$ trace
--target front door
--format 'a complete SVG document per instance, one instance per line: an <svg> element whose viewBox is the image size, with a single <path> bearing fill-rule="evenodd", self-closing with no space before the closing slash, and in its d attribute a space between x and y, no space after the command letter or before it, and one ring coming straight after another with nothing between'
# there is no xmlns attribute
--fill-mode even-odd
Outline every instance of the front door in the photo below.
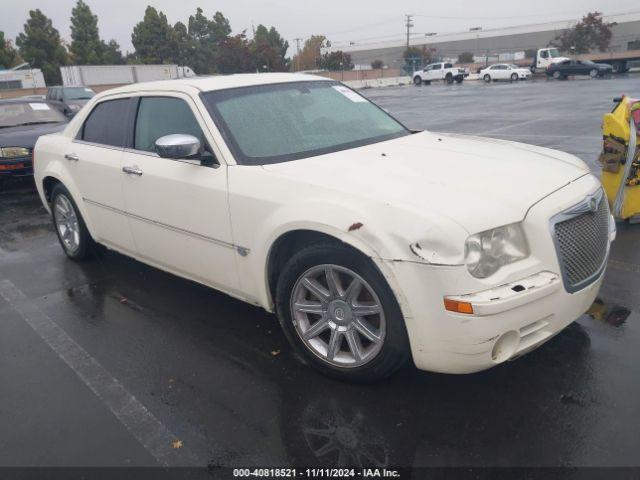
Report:
<svg viewBox="0 0 640 480"><path fill-rule="evenodd" d="M227 171L225 165L203 166L198 159L169 159L159 157L155 152L155 141L160 137L171 134L188 134L197 137L207 149L211 144L211 137L205 134L206 127L192 99L185 95L176 93L171 96L144 96L139 98L132 147L123 153L123 185L129 220L139 256L152 263L178 274L232 293L238 289L238 283L235 259L236 252L232 238L227 195Z"/></svg>

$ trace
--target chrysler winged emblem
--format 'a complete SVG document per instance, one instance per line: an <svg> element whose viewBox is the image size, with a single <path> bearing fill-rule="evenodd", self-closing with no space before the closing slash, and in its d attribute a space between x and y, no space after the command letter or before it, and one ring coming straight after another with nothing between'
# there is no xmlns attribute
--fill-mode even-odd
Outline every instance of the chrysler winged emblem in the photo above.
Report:
<svg viewBox="0 0 640 480"><path fill-rule="evenodd" d="M600 189L593 194L588 196L578 204L563 212L565 214L572 215L576 215L589 212L596 213L601 202L603 198L603 191Z"/></svg>

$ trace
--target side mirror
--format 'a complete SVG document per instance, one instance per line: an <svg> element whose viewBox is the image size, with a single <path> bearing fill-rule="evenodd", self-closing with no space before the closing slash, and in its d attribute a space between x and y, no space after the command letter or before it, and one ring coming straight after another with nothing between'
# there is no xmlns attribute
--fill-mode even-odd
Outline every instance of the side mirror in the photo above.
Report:
<svg viewBox="0 0 640 480"><path fill-rule="evenodd" d="M201 145L199 140L195 136L184 134L173 134L158 138L155 143L155 149L157 154L163 158L177 159L193 157L200 153Z"/></svg>

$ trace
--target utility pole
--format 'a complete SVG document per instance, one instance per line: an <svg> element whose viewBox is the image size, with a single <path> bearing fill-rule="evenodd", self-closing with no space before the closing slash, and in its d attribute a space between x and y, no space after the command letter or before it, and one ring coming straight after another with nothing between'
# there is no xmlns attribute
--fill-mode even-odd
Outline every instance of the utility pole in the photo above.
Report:
<svg viewBox="0 0 640 480"><path fill-rule="evenodd" d="M297 52L296 61L297 65L296 67L296 71L299 71L300 69L300 43L302 40L302 38L294 38L294 40L296 43Z"/></svg>
<svg viewBox="0 0 640 480"><path fill-rule="evenodd" d="M410 45L410 29L414 26L412 22L413 15L409 14L405 14L406 24L405 22L406 30L406 48L408 49Z"/></svg>

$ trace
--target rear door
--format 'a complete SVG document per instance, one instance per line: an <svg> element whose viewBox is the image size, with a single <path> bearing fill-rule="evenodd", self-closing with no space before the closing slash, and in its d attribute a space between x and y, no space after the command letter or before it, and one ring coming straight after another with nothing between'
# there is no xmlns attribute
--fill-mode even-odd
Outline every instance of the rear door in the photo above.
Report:
<svg viewBox="0 0 640 480"><path fill-rule="evenodd" d="M68 168L78 186L83 198L75 201L83 201L88 212L94 238L100 242L129 254L135 254L135 248L127 218L122 187L122 157L124 148L128 141L129 127L133 119L132 100L126 97L106 100L95 105L87 117L73 142L69 143L69 151L64 155Z"/></svg>
<svg viewBox="0 0 640 480"><path fill-rule="evenodd" d="M158 95L141 96L137 101L137 109L132 146L124 152L124 165L130 173L123 175L123 184L129 219L139 256L157 265L176 273L231 293L238 290L238 282L228 205L226 165L204 166L196 159L169 159L159 157L155 152L155 143L158 138L171 134L187 134L195 136L212 152L213 141L198 107L188 95L176 92L164 92Z"/></svg>

